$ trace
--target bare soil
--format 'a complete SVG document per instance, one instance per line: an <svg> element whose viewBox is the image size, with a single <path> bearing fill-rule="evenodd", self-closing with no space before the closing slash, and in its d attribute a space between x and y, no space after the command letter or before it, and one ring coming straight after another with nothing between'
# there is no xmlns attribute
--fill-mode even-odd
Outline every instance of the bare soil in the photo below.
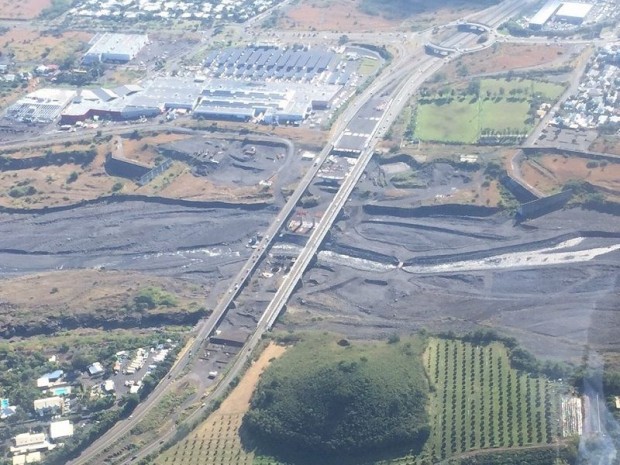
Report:
<svg viewBox="0 0 620 465"><path fill-rule="evenodd" d="M600 187L606 192L616 195L620 195L620 164L611 162L603 163L599 160L557 155L544 155L535 159L526 161L522 166L523 175L528 182L543 192L550 193L559 190L568 180L584 180L596 186Z"/></svg>
<svg viewBox="0 0 620 465"><path fill-rule="evenodd" d="M388 20L379 16L371 16L358 10L359 0L344 0L336 2L315 1L311 3L299 3L290 8L280 20L278 26L285 29L331 31L346 32L382 31L394 29L399 26L399 22Z"/></svg>
<svg viewBox="0 0 620 465"><path fill-rule="evenodd" d="M181 166L181 171L175 171L174 166L163 175L163 179L157 179L145 186L137 189L135 193L151 194L155 194L171 198L177 198L195 200L226 201L239 201L239 202L270 199L272 195L270 189L265 189L259 186L251 187L234 187L217 184L209 180L205 177L197 176L191 173L187 167Z"/></svg>
<svg viewBox="0 0 620 465"><path fill-rule="evenodd" d="M602 135L604 136L599 136L589 148L590 151L605 153L620 155L620 137L616 136L606 136Z"/></svg>
<svg viewBox="0 0 620 465"><path fill-rule="evenodd" d="M43 10L51 5L51 0L24 0L20 1L10 0L3 0L0 4L0 19L32 19L38 16Z"/></svg>
<svg viewBox="0 0 620 465"><path fill-rule="evenodd" d="M85 166L69 163L59 166L46 166L35 168L0 172L0 206L25 209L71 205L84 200L91 200L114 194L136 194L205 201L252 202L270 200L274 191L266 186L237 186L218 182L207 177L194 175L187 164L175 161L170 168L144 186L139 186L134 180L109 175L105 167L106 155L116 149L113 141L103 142L96 146L97 154L93 162ZM123 138L123 157L151 166L156 166L161 160L156 146L188 138L184 135L163 133L138 139ZM78 143L66 146L62 144L4 153L7 158L19 159L41 156L49 151L56 153L91 149L87 144ZM32 186L37 191L33 194L20 197L12 197L9 193L12 189L24 186ZM77 178L70 182L71 173L77 173Z"/></svg>
<svg viewBox="0 0 620 465"><path fill-rule="evenodd" d="M462 66L467 69L467 76L504 72L535 67L558 67L571 60L571 54L575 48L571 46L536 44L511 44L501 43L474 54L467 54L443 67L441 71L450 80L459 78L458 69Z"/></svg>
<svg viewBox="0 0 620 465"><path fill-rule="evenodd" d="M186 139L187 136L171 133L169 134L162 133L152 136L143 137L139 139L122 138L124 156L129 159L155 166L157 164L156 160L159 155L157 148L158 145L180 140Z"/></svg>
<svg viewBox="0 0 620 465"><path fill-rule="evenodd" d="M69 56L77 54L88 42L92 38L93 34L81 31L71 31L65 32L57 36L45 35L37 30L22 27L11 29L2 35L0 35L0 50L4 53L14 53L14 62L27 64L56 63Z"/></svg>
<svg viewBox="0 0 620 465"><path fill-rule="evenodd" d="M101 271L89 270L48 272L6 279L0 289L0 329L5 330L9 327L35 326L57 318L73 318L82 319L90 316L101 321L121 320L127 316L124 306L130 304L139 291L151 287L158 288L173 295L177 300L177 305L173 307L158 307L148 310L147 314L183 313L196 310L201 306L207 289L205 285L194 284L180 279L160 277L134 272Z"/></svg>

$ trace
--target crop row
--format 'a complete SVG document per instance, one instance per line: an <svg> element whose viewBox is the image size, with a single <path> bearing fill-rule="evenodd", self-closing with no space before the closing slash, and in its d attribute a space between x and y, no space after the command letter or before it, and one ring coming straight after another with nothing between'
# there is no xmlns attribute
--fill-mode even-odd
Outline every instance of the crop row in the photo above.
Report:
<svg viewBox="0 0 620 465"><path fill-rule="evenodd" d="M160 465L253 465L253 454L246 453L241 444L238 432L241 423L242 415L215 415L187 437L162 454L156 463Z"/></svg>
<svg viewBox="0 0 620 465"><path fill-rule="evenodd" d="M433 427L428 449L431 460L442 459L460 453L481 448L512 447L537 444L551 443L557 435L556 407L557 401L555 391L546 379L530 377L511 368L506 348L499 343L477 346L456 340L431 339L425 355L426 368L433 390L431 413Z"/></svg>

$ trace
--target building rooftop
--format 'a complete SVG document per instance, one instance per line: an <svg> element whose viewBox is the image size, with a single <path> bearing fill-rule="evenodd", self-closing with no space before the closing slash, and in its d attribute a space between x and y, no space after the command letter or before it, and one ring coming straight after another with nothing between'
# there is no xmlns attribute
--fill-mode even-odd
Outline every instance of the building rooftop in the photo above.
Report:
<svg viewBox="0 0 620 465"><path fill-rule="evenodd" d="M34 409L39 410L54 407L61 407L64 403L63 398L56 396L52 397L34 400Z"/></svg>
<svg viewBox="0 0 620 465"><path fill-rule="evenodd" d="M68 420L59 421L50 423L50 438L53 440L61 438L73 436L74 432L74 425Z"/></svg>
<svg viewBox="0 0 620 465"><path fill-rule="evenodd" d="M133 56L141 49L148 40L148 36L141 34L129 34L105 33L94 37L91 46L85 55L115 54L127 54Z"/></svg>
<svg viewBox="0 0 620 465"><path fill-rule="evenodd" d="M23 433L17 435L14 437L15 445L18 447L42 443L45 441L45 433Z"/></svg>
<svg viewBox="0 0 620 465"><path fill-rule="evenodd" d="M542 26L549 21L561 5L561 0L550 0L530 19L529 24L535 26Z"/></svg>
<svg viewBox="0 0 620 465"><path fill-rule="evenodd" d="M33 452L26 454L22 454L13 456L12 461L12 465L20 465L33 463L37 463L41 462L42 458L41 453L37 451L38 452Z"/></svg>
<svg viewBox="0 0 620 465"><path fill-rule="evenodd" d="M88 371L91 376L96 376L94 375L100 374L104 372L104 368L100 362L96 362L94 363L88 367Z"/></svg>
<svg viewBox="0 0 620 465"><path fill-rule="evenodd" d="M586 17L593 8L593 4L584 3L566 2L560 7L556 14L559 17L571 18L582 19Z"/></svg>

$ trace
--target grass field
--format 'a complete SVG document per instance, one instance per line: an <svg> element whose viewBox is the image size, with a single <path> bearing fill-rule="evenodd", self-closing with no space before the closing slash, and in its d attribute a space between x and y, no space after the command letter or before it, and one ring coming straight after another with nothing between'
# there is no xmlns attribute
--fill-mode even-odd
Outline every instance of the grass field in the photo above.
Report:
<svg viewBox="0 0 620 465"><path fill-rule="evenodd" d="M516 129L522 132L528 131L529 127L525 122L525 117L529 109L529 104L526 102L510 102L502 101L498 102L487 100L480 102L479 124L481 129L492 129L499 132L508 129Z"/></svg>
<svg viewBox="0 0 620 465"><path fill-rule="evenodd" d="M416 119L417 123L415 134L420 140L429 140L449 142L475 143L480 135L479 120L479 111L477 103L473 104L468 101L454 101L450 103L442 105L432 104L425 104L418 107Z"/></svg>
<svg viewBox="0 0 620 465"><path fill-rule="evenodd" d="M418 105L415 117L415 137L421 140L429 141L472 144L478 141L483 132L492 131L499 133L526 133L532 127L532 121L528 120L530 109L530 102L534 99L541 101L555 101L563 92L564 86L552 83L531 80L482 79L478 95L472 94L467 90L463 89L450 95L431 96Z"/></svg>
<svg viewBox="0 0 620 465"><path fill-rule="evenodd" d="M361 60L358 72L361 76L368 76L372 74L377 70L379 65L379 62L380 61L366 57Z"/></svg>
<svg viewBox="0 0 620 465"><path fill-rule="evenodd" d="M488 91L495 95L499 94L503 87L505 94L509 94L513 91L521 91L526 95L540 94L551 100L559 98L564 90L564 86L556 83L547 82L525 79L514 79L510 80L504 79L483 79L481 82L481 95L483 95Z"/></svg>

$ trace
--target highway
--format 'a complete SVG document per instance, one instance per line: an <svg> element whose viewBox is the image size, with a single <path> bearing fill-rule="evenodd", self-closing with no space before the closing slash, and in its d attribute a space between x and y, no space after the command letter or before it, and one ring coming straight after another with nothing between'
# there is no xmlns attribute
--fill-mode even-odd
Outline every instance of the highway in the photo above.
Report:
<svg viewBox="0 0 620 465"><path fill-rule="evenodd" d="M209 317L197 325L194 340L172 369L168 377L164 378L147 399L136 408L131 418L120 422L95 442L76 459L68 463L75 465L92 463L101 458L105 450L111 448L145 417L150 408L164 396L168 388L193 360L201 346L218 326L232 302L242 290L245 284L291 214L298 202L313 180L341 133L353 120L363 106L380 93L388 93L385 97L388 101L382 116L376 124L355 164L339 189L293 266L259 320L257 327L214 391L209 397L209 402L224 393L234 378L238 376L265 332L271 328L285 305L350 195L373 155L375 146L383 137L420 85L448 61L426 55L419 47L408 54L396 57L377 79L345 109L333 127L329 143L325 146L273 222L265 232L253 253L237 274ZM476 16L478 22L496 27L524 4L518 1L509 0ZM174 429L156 441L145 446L135 455L138 459L157 450L161 441L173 437ZM475 42L477 36L465 33L462 43ZM190 418L200 414L202 410L196 410Z"/></svg>

